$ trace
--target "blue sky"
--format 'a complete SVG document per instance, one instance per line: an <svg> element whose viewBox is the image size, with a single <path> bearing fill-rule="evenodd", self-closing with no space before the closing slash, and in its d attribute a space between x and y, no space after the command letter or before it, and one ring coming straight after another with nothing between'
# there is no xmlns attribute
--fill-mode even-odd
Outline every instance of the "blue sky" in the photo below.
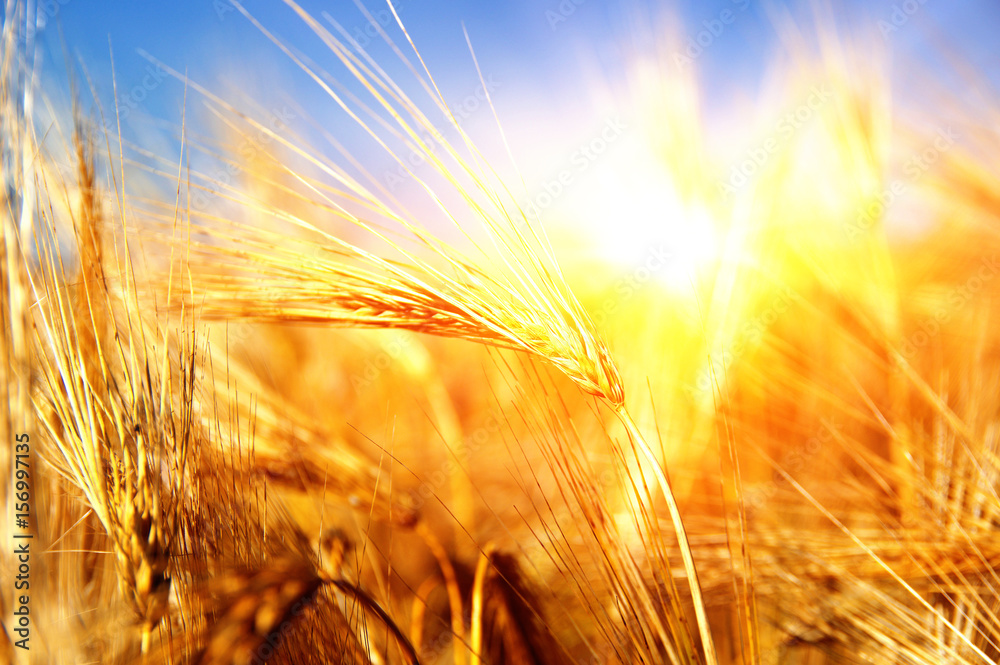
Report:
<svg viewBox="0 0 1000 665"><path fill-rule="evenodd" d="M484 68L495 69L521 87L539 86L560 91L578 85L581 72L573 70L582 50L600 54L622 40L628 10L680 17L682 34L691 38L729 9L736 18L697 62L704 78L721 85L753 86L775 44L771 16L784 11L808 21L811 3L750 0L681 1L669 3L629 0L515 0L504 2L475 2L455 0L400 0L396 6L437 76L458 86L468 74L469 60L461 25L465 23ZM109 41L113 45L120 89L141 78L147 62L136 54L140 48L198 80L209 81L225 73L227 63L234 67L255 66L282 58L242 16L228 6L228 0L182 0L175 2L144 0L42 0L53 18L44 32L51 65L58 68L63 58L56 25L60 23L69 47L89 67L97 82L109 79ZM865 28L880 20L891 21L894 8L913 10L905 24L888 36L893 50L903 58L938 52L928 39L939 37L983 71L995 70L997 62L996 30L1000 25L1000 4L985 1L947 2L940 0L849 1L836 3L836 14ZM305 28L284 4L275 0L247 0L243 5L265 25L296 43ZM326 10L353 33L365 27L365 19L350 1L302 3L315 16ZM366 0L372 12L384 9L384 2Z"/></svg>
<svg viewBox="0 0 1000 665"><path fill-rule="evenodd" d="M703 42L694 60L703 115L711 128L734 125L733 108L755 96L781 47L774 24L786 15L807 28L813 21L815 3L730 0L655 2L648 0L514 0L503 2L444 0L397 0L396 7L450 104L459 104L478 88L478 79L462 28L467 30L484 75L499 84L492 97L514 149L529 177L544 179L581 141L599 131L606 120L595 111L595 77L614 85L621 80L632 55L650 47L640 35L663 19L674 19L678 41L663 47L662 32L652 33L666 52L676 54ZM154 125L169 134L179 124L183 85L155 68L142 54L149 54L242 107L259 103L258 109L281 109L292 98L378 174L392 163L360 138L357 131L295 66L226 0L150 1L42 0L49 19L41 34L48 82L54 86L66 82L60 27L77 67L85 67L106 110L113 106L110 45L113 49L119 107L128 109L123 135L130 138ZM896 98L927 93L917 78L930 71L945 78L960 96L977 92L951 74L944 54L949 52L995 86L999 81L1000 4L985 1L947 2L940 0L844 0L830 10L842 31L886 49L898 77ZM332 65L332 57L288 7L278 0L244 0L246 9L287 43L327 66L343 82L349 79ZM301 0L304 8L322 21L325 12L356 37L371 25L351 1ZM494 155L501 154L491 114L477 111L466 129ZM399 81L408 78L384 44L372 39L368 47ZM394 41L403 40L386 16L384 0L365 0L365 5L388 25ZM202 102L193 94L188 101L188 119L196 118ZM550 165L536 155L554 155Z"/></svg>
<svg viewBox="0 0 1000 665"><path fill-rule="evenodd" d="M449 102L458 103L477 88L478 82L462 29L466 27L484 73L501 83L493 99L506 125L536 124L557 134L575 127L572 117L587 104L596 71L611 81L621 77L630 54L626 43L637 34L631 22L646 25L665 17L677 19L679 42L666 48L677 53L699 37L709 43L695 61L705 116L726 118L734 99L754 96L778 48L774 19L786 14L806 26L812 21L814 3L735 0L656 2L649 0L509 0L505 2L446 0L397 0L397 8ZM179 122L183 85L153 73L145 52L225 96L235 89L266 107L282 104L276 95L289 95L326 118L322 95L272 44L225 0L181 0L173 2L146 0L39 0L48 20L41 34L49 87L67 81L60 29L73 58L86 69L106 110L112 106L111 50L113 46L119 105L125 101L133 118L124 127L150 117ZM833 13L850 34L866 34L890 52L894 62L908 63L910 75L922 68L946 72L941 46L945 46L980 74L998 80L1000 4L983 0L948 2L941 0L847 0L836 3ZM326 65L332 58L281 0L245 0L244 6L270 30ZM304 8L315 16L330 15L353 34L360 36L369 23L351 1L302 0ZM380 63L392 62L391 54L376 39L369 44ZM363 0L372 12L385 12L385 0ZM710 33L728 13L730 20L717 36ZM904 94L916 86L899 77Z"/></svg>

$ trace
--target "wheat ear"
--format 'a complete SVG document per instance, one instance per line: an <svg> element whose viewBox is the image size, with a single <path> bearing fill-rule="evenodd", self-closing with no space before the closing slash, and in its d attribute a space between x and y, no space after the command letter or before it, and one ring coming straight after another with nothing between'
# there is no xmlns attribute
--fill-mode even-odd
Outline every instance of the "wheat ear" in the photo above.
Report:
<svg viewBox="0 0 1000 665"><path fill-rule="evenodd" d="M259 321L313 323L366 328L398 328L524 351L550 363L589 394L600 397L615 411L646 461L653 467L679 540L707 664L715 665L717 660L693 558L676 500L661 464L626 409L624 388L618 369L589 316L569 289L542 233L503 189L492 188L471 141L451 117L454 127L474 156L469 162L440 133L419 108L368 56L353 50L291 0L285 1L359 82L393 123L388 133L426 157L479 223L492 252L473 240L452 210L417 173L411 175L469 239L482 259L473 260L373 194L362 183L286 137L253 120L199 86L191 86L256 130L267 134L276 145L306 160L336 182L345 201L339 201L275 156L275 164L316 198L300 193L299 200L324 215L348 221L388 249L383 257L325 231L302 217L259 201L245 201L246 206L307 233L306 242L290 242L287 236L213 218L198 230L212 238L208 243L185 239L184 246L193 280L176 292L185 295L180 304L197 307L205 318L240 317ZM388 147L387 140L364 115L386 124L367 107L355 108L329 85L330 76L305 61L234 2L245 15L329 95L372 138L402 164L403 158ZM346 198L401 228L411 237L412 244L394 240L379 224L347 211ZM439 109L448 108L425 66L426 78L417 78ZM425 142L421 133L429 133L443 144L445 153L439 158ZM411 38L397 18L397 23L412 46ZM302 248L319 245L303 257Z"/></svg>

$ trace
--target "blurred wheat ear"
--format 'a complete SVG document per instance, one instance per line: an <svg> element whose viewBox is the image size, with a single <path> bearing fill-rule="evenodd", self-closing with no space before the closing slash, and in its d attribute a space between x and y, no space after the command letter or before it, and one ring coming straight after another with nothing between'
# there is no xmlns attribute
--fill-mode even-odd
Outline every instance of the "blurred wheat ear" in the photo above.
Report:
<svg viewBox="0 0 1000 665"><path fill-rule="evenodd" d="M210 599L218 618L208 631L207 646L192 661L198 665L227 665L231 663L266 662L280 644L280 639L288 639L276 633L289 630L289 623L308 608L322 581L313 567L305 563L292 560L278 560L260 569L244 572L233 571L211 582L203 591Z"/></svg>
<svg viewBox="0 0 1000 665"><path fill-rule="evenodd" d="M166 613L170 586L169 566L186 472L188 447L191 437L191 389L194 367L193 348L180 351L188 356L168 360L171 341L157 331L129 290L131 266L127 261L121 274L106 275L105 223L94 181L92 148L78 127L75 138L80 194L73 219L79 260L75 273L67 275L55 228L40 229L38 243L41 267L33 276L41 389L34 396L37 412L55 447L50 461L67 480L78 486L112 541L122 592L142 625L142 651L149 650L152 634ZM124 294L113 285L127 285Z"/></svg>

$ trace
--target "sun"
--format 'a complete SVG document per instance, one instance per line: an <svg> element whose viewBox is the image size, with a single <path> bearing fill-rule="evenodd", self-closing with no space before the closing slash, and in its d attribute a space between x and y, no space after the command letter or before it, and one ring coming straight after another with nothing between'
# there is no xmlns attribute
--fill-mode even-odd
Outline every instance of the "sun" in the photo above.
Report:
<svg viewBox="0 0 1000 665"><path fill-rule="evenodd" d="M708 204L681 195L669 170L641 137L623 139L595 164L577 186L563 213L592 241L598 255L594 257L625 272L638 271L645 280L654 280L678 295L693 294L698 281L717 263L722 251L719 226Z"/></svg>

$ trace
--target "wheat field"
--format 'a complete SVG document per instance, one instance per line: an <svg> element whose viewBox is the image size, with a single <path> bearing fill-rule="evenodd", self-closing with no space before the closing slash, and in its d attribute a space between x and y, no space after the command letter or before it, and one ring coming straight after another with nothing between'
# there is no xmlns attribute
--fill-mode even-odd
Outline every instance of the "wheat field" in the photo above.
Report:
<svg viewBox="0 0 1000 665"><path fill-rule="evenodd" d="M284 10L326 55L317 62L237 2L226 9L257 31L258 43L301 73L350 124L327 125L298 106L282 116L157 63L177 84L183 112L169 119L173 153L122 136L123 105L102 106L87 68L73 68L65 109L39 81L30 48L33 4L10 1L5 8L0 85L3 197L0 273L3 521L0 663L574 664L995 663L1000 656L1000 408L1000 334L995 334L1000 264L997 104L989 83L971 64L953 63L976 101L916 65L889 67L871 35L838 32L825 10L780 20L789 59L775 61L760 123L734 108L732 126L747 146L736 163L713 162L692 59L676 56L677 25L654 17L655 48L634 51L616 95L658 162L635 164L622 177L650 188L642 173L666 173L674 205L641 208L641 196L611 200L609 239L635 215L675 215L676 229L710 228L713 251L676 279L665 274L695 253L650 243L627 269L586 249L593 241L525 185L474 48L462 54L479 74L482 107L495 118L488 145L469 133L400 16L375 21L393 62L374 58L345 28L285 0ZM365 138L419 197L401 197L349 146ZM623 122L610 120L597 134L606 145L617 141ZM896 99L901 80L914 98Z"/></svg>

